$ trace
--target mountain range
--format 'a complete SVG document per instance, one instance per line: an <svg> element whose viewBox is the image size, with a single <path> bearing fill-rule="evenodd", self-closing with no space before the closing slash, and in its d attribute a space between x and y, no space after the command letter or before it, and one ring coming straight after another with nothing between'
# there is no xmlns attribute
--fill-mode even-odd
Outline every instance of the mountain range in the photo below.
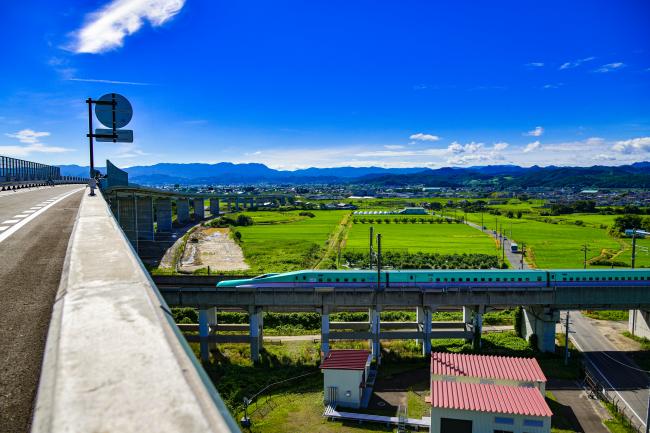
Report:
<svg viewBox="0 0 650 433"><path fill-rule="evenodd" d="M433 169L419 167L405 168L361 167L311 168L289 171L272 169L261 163L236 164L227 162L214 164L194 163L187 164L163 163L148 166L135 166L126 168L131 182L146 185L175 184L310 184L366 184L380 186L396 186L419 185L434 187L457 187L479 185L490 185L497 188L518 187L562 187L567 186L609 188L650 188L650 162L638 162L630 165L616 166L569 167L552 166L542 167L537 166L525 167L506 165L479 166L462 168L452 167ZM88 171L88 167L73 165L61 165L61 175L84 176ZM105 168L98 168L104 173Z"/></svg>

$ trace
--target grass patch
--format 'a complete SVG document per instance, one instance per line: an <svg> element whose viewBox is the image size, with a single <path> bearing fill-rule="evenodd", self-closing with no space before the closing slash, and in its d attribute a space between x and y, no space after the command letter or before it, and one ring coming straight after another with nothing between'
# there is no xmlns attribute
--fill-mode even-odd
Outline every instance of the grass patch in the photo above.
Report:
<svg viewBox="0 0 650 433"><path fill-rule="evenodd" d="M424 416L430 416L431 412L431 405L424 400L425 396L428 392L423 393L419 393L414 391L410 389L407 394L407 413L409 418L421 418Z"/></svg>
<svg viewBox="0 0 650 433"><path fill-rule="evenodd" d="M590 310L586 311L582 311L583 315L590 318L599 320L620 321L627 321L629 317L629 311L625 310Z"/></svg>
<svg viewBox="0 0 650 433"><path fill-rule="evenodd" d="M610 420L603 421L605 425L611 433L639 433L624 416L620 414L617 408L612 404L605 402L603 403L612 417Z"/></svg>

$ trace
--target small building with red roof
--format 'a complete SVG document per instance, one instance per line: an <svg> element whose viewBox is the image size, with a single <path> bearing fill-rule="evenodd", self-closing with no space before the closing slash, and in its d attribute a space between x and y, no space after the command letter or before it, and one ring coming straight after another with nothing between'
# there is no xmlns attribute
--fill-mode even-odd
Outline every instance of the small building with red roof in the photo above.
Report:
<svg viewBox="0 0 650 433"><path fill-rule="evenodd" d="M543 396L536 388L526 387L438 380L432 381L430 401L432 406L430 433L493 433L497 432L504 433L524 432L529 433L550 433L552 413Z"/></svg>
<svg viewBox="0 0 650 433"><path fill-rule="evenodd" d="M370 374L371 354L370 350L330 350L320 366L324 377L324 388L325 404L328 405L357 408L361 407L367 380Z"/></svg>
<svg viewBox="0 0 650 433"><path fill-rule="evenodd" d="M536 359L532 358L527 358L466 354L433 352L431 356L431 381L442 380L449 381L530 387L537 388L543 396L545 392L546 378Z"/></svg>

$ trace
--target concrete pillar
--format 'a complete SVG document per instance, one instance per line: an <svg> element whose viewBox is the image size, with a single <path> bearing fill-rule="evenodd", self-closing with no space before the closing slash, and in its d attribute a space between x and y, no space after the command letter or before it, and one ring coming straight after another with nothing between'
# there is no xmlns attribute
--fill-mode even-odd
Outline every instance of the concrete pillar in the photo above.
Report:
<svg viewBox="0 0 650 433"><path fill-rule="evenodd" d="M172 209L171 200L168 198L157 198L155 204L156 210L157 232L172 232Z"/></svg>
<svg viewBox="0 0 650 433"><path fill-rule="evenodd" d="M422 333L423 337L419 341L422 346L422 352L424 356L430 355L431 351L431 343L432 321L432 308L424 306L426 307L417 307L416 314L416 318L418 326L418 331Z"/></svg>
<svg viewBox="0 0 650 433"><path fill-rule="evenodd" d="M471 324L472 323L473 311L472 307L464 306L462 308L462 318L463 322L467 324Z"/></svg>
<svg viewBox="0 0 650 433"><path fill-rule="evenodd" d="M480 349L482 345L481 336L482 333L483 315L485 311L485 306L478 306L474 309L473 324L473 329L474 333L473 338L473 348L476 350Z"/></svg>
<svg viewBox="0 0 650 433"><path fill-rule="evenodd" d="M135 247L136 244L136 219L135 204L133 196L117 196L117 218L120 225L126 236Z"/></svg>
<svg viewBox="0 0 650 433"><path fill-rule="evenodd" d="M249 322L250 344L251 358L253 362L258 362L260 354L262 335L261 331L262 323L262 316L263 312L260 307L249 307Z"/></svg>
<svg viewBox="0 0 650 433"><path fill-rule="evenodd" d="M539 350L543 352L555 352L555 335L556 323L559 319L559 310L554 310L549 308L533 307L523 307L523 316L521 334L528 341L533 334L537 335L537 345Z"/></svg>
<svg viewBox="0 0 650 433"><path fill-rule="evenodd" d="M380 335L380 315L381 307L373 307L369 309L369 320L370 332L372 335L370 342L371 347L372 357L379 365L381 361L380 344L379 333Z"/></svg>
<svg viewBox="0 0 650 433"><path fill-rule="evenodd" d="M218 217L220 213L219 208L219 199L217 198L211 198L210 201L210 212L213 217Z"/></svg>
<svg viewBox="0 0 650 433"><path fill-rule="evenodd" d="M154 240L154 230L153 207L153 200L151 196L136 196L137 225L138 227L138 239L145 240Z"/></svg>
<svg viewBox="0 0 650 433"><path fill-rule="evenodd" d="M211 313L210 310L214 310L214 308L209 309L203 309L199 310L199 326L200 348L200 356L202 361L209 361L209 346L206 338L210 335L210 319L209 317Z"/></svg>
<svg viewBox="0 0 650 433"><path fill-rule="evenodd" d="M326 306L324 306L321 311L321 359L325 358L329 352L329 323L330 325L329 316L329 308Z"/></svg>
<svg viewBox="0 0 650 433"><path fill-rule="evenodd" d="M231 212L232 210L232 200L233 199L229 198L227 200L227 208L228 212Z"/></svg>
<svg viewBox="0 0 650 433"><path fill-rule="evenodd" d="M192 200L194 201L193 202L195 221L199 221L204 219L205 217L205 212L204 199L202 198L196 198Z"/></svg>
<svg viewBox="0 0 650 433"><path fill-rule="evenodd" d="M628 329L631 334L636 336L650 339L650 311L644 310L630 310L629 313Z"/></svg>
<svg viewBox="0 0 650 433"><path fill-rule="evenodd" d="M179 199L176 201L177 211L177 221L181 224L186 224L189 220L189 199Z"/></svg>

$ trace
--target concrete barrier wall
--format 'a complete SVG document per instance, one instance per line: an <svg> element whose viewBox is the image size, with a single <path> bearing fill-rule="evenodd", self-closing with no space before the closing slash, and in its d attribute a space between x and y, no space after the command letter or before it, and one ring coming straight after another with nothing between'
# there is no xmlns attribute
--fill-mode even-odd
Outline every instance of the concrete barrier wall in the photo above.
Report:
<svg viewBox="0 0 650 433"><path fill-rule="evenodd" d="M59 290L53 309L33 419L32 432L227 432L239 430L212 384L174 323L167 306L107 207L102 195L91 197L85 195L82 201L69 245Z"/></svg>

